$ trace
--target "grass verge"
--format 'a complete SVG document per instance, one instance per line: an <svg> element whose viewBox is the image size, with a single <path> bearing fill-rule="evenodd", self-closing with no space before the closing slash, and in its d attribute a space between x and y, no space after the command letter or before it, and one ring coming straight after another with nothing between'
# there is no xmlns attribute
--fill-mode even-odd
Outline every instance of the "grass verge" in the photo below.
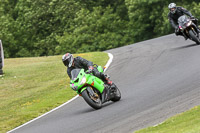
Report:
<svg viewBox="0 0 200 133"><path fill-rule="evenodd" d="M66 72L66 68L63 64L61 60L61 55L59 56L40 57L28 58L21 58L5 59L4 73L5 73L3 77L0 77L0 132L6 132L34 118L43 114L67 101L77 94L69 86L69 80L68 76ZM78 54L73 56L80 56L91 61L96 64L104 66L108 60L108 57L107 53L99 52L91 52L93 53Z"/></svg>
<svg viewBox="0 0 200 133"><path fill-rule="evenodd" d="M135 132L136 133L200 133L200 106L196 106L190 110L182 113L170 118L163 123L153 127L149 127Z"/></svg>

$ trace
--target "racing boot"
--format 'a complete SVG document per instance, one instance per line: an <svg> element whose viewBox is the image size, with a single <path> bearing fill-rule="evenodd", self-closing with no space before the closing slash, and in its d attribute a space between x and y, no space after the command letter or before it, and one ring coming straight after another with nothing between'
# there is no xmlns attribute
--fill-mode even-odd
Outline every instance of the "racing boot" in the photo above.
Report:
<svg viewBox="0 0 200 133"><path fill-rule="evenodd" d="M108 85L112 85L112 81L108 78L106 78L106 82Z"/></svg>
<svg viewBox="0 0 200 133"><path fill-rule="evenodd" d="M183 36L186 41L188 38L189 37Z"/></svg>
<svg viewBox="0 0 200 133"><path fill-rule="evenodd" d="M104 80L105 78L104 82L109 85L111 86L112 85L112 81L110 80L110 76L106 74L104 74Z"/></svg>

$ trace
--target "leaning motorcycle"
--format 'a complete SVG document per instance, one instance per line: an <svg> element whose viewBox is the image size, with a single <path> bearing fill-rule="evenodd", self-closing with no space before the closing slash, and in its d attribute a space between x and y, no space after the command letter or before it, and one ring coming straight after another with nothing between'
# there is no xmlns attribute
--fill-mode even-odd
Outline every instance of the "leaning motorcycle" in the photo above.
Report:
<svg viewBox="0 0 200 133"><path fill-rule="evenodd" d="M191 19L186 16L186 15L182 15L184 16L179 17L178 21L179 27L179 29L184 36L189 38L189 39L194 41L198 44L200 44L200 41L198 28L195 23L196 21L197 23L197 19Z"/></svg>
<svg viewBox="0 0 200 133"><path fill-rule="evenodd" d="M87 71L84 71L84 69L74 69L71 71L71 75L72 77L70 81L70 87L75 91L81 96L82 96L87 103L93 108L95 109L99 109L101 108L103 103L110 101L111 101L115 102L120 100L121 99L121 95L120 91L117 86L113 83L112 85L108 85L106 84L100 79ZM99 72L103 72L103 68L101 66L97 66L96 64L96 67Z"/></svg>

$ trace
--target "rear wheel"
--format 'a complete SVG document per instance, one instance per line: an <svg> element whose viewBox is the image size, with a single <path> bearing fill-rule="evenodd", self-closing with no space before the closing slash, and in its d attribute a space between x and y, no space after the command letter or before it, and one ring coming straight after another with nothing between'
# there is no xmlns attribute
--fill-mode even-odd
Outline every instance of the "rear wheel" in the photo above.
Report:
<svg viewBox="0 0 200 133"><path fill-rule="evenodd" d="M193 29L189 30L189 34L193 41L194 41L198 44L200 44L200 40L198 36L197 37L197 33L193 30L191 30Z"/></svg>
<svg viewBox="0 0 200 133"><path fill-rule="evenodd" d="M117 86L113 83L112 88L113 86L112 90L113 88L114 98L111 99L111 101L115 102L120 100L121 98L121 93Z"/></svg>
<svg viewBox="0 0 200 133"><path fill-rule="evenodd" d="M100 109L102 107L102 103L99 94L98 96L98 92L97 94L96 92L92 90L94 88L88 87L87 89L82 92L82 96L87 103L93 108L96 109ZM95 93L91 94L91 92L92 91ZM91 89L89 92L88 89Z"/></svg>

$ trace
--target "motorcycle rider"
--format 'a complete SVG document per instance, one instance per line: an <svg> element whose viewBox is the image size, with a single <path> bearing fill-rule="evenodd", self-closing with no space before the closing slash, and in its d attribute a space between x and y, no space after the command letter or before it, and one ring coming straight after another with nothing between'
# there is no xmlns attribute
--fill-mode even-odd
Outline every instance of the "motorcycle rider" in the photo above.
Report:
<svg viewBox="0 0 200 133"><path fill-rule="evenodd" d="M89 73L93 73L93 75L99 78L105 82L106 84L111 85L112 85L112 81L107 77L108 76L98 71L96 67L93 66L93 62L87 60L83 58L78 56L79 57L74 58L72 54L68 53L67 53L62 56L62 60L65 66L67 67L67 71L68 75L70 78L71 80L71 71L74 69L82 69L82 68L86 71L87 69Z"/></svg>
<svg viewBox="0 0 200 133"><path fill-rule="evenodd" d="M188 16L192 19L195 19L193 22L195 23L199 32L200 32L200 30L198 26L198 22L197 22L198 20L196 19L195 18L189 11L182 7L177 7L175 3L170 3L168 7L170 11L168 14L168 18L170 23L175 30L175 33L177 36L180 35L184 36L185 40L189 39L188 38L182 34L179 30L178 22L178 18L183 15L187 15Z"/></svg>

